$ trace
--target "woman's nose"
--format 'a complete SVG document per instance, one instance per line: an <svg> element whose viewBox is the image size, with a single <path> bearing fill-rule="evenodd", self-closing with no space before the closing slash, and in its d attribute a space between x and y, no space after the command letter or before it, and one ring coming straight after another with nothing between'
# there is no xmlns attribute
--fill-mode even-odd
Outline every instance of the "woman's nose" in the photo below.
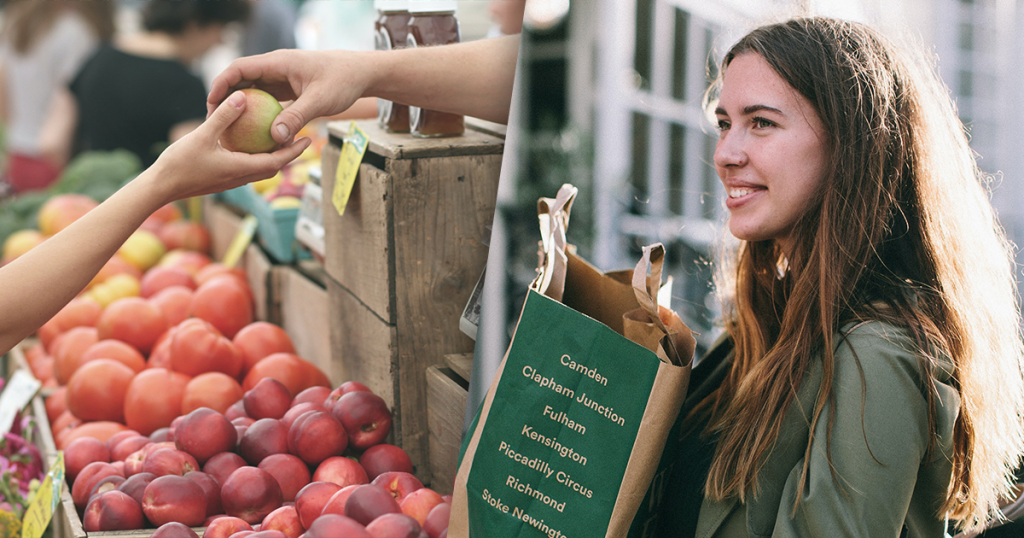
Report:
<svg viewBox="0 0 1024 538"><path fill-rule="evenodd" d="M714 162L716 166L721 168L738 166L742 166L746 164L748 159L744 143L744 138L743 133L730 130L722 132L716 144L714 155Z"/></svg>

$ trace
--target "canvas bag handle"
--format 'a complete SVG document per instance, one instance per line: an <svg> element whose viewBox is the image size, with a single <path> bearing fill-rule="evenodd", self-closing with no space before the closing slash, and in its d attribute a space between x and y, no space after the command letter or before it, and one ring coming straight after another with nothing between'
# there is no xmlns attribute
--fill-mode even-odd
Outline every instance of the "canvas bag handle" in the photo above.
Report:
<svg viewBox="0 0 1024 538"><path fill-rule="evenodd" d="M541 239L538 268L538 275L531 284L530 288L555 300L561 302L564 289L568 263L566 233L572 205L578 192L576 187L568 183L562 185L555 198L539 198L538 203L538 216L541 233Z"/></svg>
<svg viewBox="0 0 1024 538"><path fill-rule="evenodd" d="M686 364L689 360L682 360L674 338L670 336L675 332L669 328L660 314L657 296L657 290L652 290L649 286L650 282L660 284L664 265L665 249L661 242L642 247L642 255L633 272L632 284L634 293L641 310L645 312L654 326L667 336L661 340L665 352L674 364ZM651 278L646 277L649 269L651 273Z"/></svg>

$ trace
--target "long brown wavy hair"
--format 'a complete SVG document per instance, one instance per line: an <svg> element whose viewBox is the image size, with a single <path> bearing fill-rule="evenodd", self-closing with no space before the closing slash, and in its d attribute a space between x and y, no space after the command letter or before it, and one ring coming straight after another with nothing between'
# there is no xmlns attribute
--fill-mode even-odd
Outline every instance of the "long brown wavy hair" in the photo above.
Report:
<svg viewBox="0 0 1024 538"><path fill-rule="evenodd" d="M741 243L720 286L726 298L726 326L735 343L735 362L721 387L698 407L711 416L709 429L720 436L705 489L712 499L756 494L758 472L779 435L780 423L813 359L821 361L824 376L814 405L807 457L812 449L814 425L831 405L835 336L842 325L856 320L884 320L905 328L921 347L919 359L925 387L934 383L935 356L946 355L954 364L952 383L962 397L954 435L953 473L942 511L966 528L974 528L994 513L1000 497L1009 491L1010 477L1024 446L1024 387L1022 338L1011 251L989 203L987 187L948 95L925 57L907 53L862 24L813 16L762 27L743 37L726 55L710 103L730 62L740 54L756 53L813 105L827 132L828 169L816 202L795 226L793 251L782 253L773 241ZM932 391L925 390L933 442L935 406Z"/></svg>
<svg viewBox="0 0 1024 538"><path fill-rule="evenodd" d="M61 12L66 9L72 9L79 12L100 41L109 41L115 32L114 13L116 2L109 0L77 0L73 2L45 0L9 0L4 8L4 22L0 35L11 43L13 50L19 54L24 54L31 50L36 41L50 30Z"/></svg>

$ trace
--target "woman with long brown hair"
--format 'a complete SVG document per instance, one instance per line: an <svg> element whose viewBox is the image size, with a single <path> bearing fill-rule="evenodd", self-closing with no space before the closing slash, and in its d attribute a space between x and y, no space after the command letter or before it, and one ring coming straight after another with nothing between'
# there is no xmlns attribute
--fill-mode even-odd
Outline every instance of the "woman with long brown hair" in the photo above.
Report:
<svg viewBox="0 0 1024 538"><path fill-rule="evenodd" d="M997 223L967 139L948 96L929 66L862 24L825 18L801 18L752 30L728 51L709 100L720 131L713 162L728 194L729 228L741 242L722 272L721 290L726 297L726 336L695 369L685 413L683 453L678 455L670 502L664 506L661 536L942 536L945 523L974 529L995 515L1024 449L1022 341L1010 249Z"/></svg>

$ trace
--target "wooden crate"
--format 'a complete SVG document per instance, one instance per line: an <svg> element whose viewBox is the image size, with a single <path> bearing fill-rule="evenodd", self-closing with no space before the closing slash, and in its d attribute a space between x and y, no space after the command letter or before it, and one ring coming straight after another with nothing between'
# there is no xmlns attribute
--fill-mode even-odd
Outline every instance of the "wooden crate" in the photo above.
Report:
<svg viewBox="0 0 1024 538"><path fill-rule="evenodd" d="M428 420L430 460L429 466L431 488L442 494L451 493L457 469L457 464L468 394L468 382L448 366L432 366L426 369L427 397L427 416Z"/></svg>
<svg viewBox="0 0 1024 538"><path fill-rule="evenodd" d="M343 380L332 361L330 343L331 319L328 312L328 293L323 282L324 275L322 267L316 262L300 262L300 266L277 266L273 274L272 294L275 303L270 310L280 313L272 321L280 325L291 338L295 346L298 355L314 364L327 374L335 386Z"/></svg>
<svg viewBox="0 0 1024 538"><path fill-rule="evenodd" d="M426 411L426 367L442 362L446 354L472 352L474 342L459 330L459 318L485 265L487 227L492 224L504 139L494 134L470 130L463 137L427 140L383 132L374 121L357 123L370 140L344 215L334 209L332 197L340 152L349 122L329 123L330 142L323 150L322 176L325 240L325 265L330 303L332 360L344 379L361 380L393 406L395 441L408 452L421 480L428 480L429 442Z"/></svg>
<svg viewBox="0 0 1024 538"><path fill-rule="evenodd" d="M238 263L239 267L245 269L248 281L253 293L255 311L254 315L255 319L279 323L280 312L276 311L276 300L273 294L277 268L259 246L254 243L248 246ZM204 222L211 234L211 253L214 261L222 261L229 246L241 227L243 217L230 207L214 201L212 197L205 197L203 210Z"/></svg>

